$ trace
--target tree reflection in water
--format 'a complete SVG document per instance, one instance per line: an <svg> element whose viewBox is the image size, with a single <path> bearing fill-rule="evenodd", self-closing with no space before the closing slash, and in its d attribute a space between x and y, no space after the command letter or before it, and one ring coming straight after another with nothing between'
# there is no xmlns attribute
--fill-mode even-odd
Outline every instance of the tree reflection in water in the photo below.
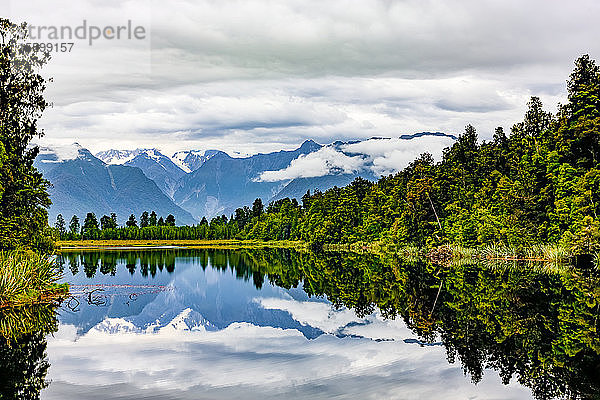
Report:
<svg viewBox="0 0 600 400"><path fill-rule="evenodd" d="M55 305L38 305L0 311L0 399L39 399L40 391L48 385L45 378L49 367L46 354L47 343L45 337L48 333L55 332L57 328Z"/></svg>
<svg viewBox="0 0 600 400"><path fill-rule="evenodd" d="M465 373L476 383L480 381L486 368L496 369L506 385L512 378L531 388L535 397L541 399L565 397L578 398L598 398L600 394L600 346L598 313L600 305L600 282L595 273L547 265L514 264L506 265L434 265L424 261L406 262L393 255L381 256L370 254L296 252L285 250L263 249L259 250L224 251L204 250L193 253L196 258L209 259L213 268L232 270L239 279L252 280L258 289L268 280L272 284L286 288L300 286L311 296L326 296L335 306L352 308L360 317L369 314L378 309L385 318L400 318L424 341L443 341L449 362L459 361Z"/></svg>
<svg viewBox="0 0 600 400"><path fill-rule="evenodd" d="M600 398L600 339L599 335L600 281L596 272L548 265L512 264L477 265L466 263L451 265L437 265L419 260L405 261L393 254L385 255L325 252L317 253L275 249L229 250L183 249L64 253L61 260L71 273L114 275L118 268L125 268L132 274L138 273L144 276L174 272L176 257L181 257L203 269L212 268L231 271L238 279L250 281L259 289L267 282L287 289L300 286L310 296L325 296L337 307L348 307L361 317L379 309L384 318L402 318L408 327L424 342L443 342L449 362L459 362L465 372L475 384L481 380L486 368L498 371L504 383L514 380L530 388L536 398ZM2 391L6 393L9 388L23 388L34 392L42 387L47 365L44 360L45 343L42 334L27 333L19 338L12 347L2 344Z"/></svg>

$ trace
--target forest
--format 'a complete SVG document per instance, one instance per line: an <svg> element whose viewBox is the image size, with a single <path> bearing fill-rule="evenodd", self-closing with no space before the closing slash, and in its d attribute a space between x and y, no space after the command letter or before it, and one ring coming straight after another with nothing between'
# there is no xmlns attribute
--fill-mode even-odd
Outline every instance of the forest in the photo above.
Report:
<svg viewBox="0 0 600 400"><path fill-rule="evenodd" d="M176 226L156 223L141 227L131 224L125 227L108 226L82 232L84 239L224 239L299 240L315 245L332 243L383 242L432 247L449 244L473 247L488 244L500 244L519 248L542 243L558 243L573 254L593 254L600 250L600 111L600 70L595 61L585 54L575 61L575 67L567 82L568 103L559 106L556 115L546 112L539 97L531 97L523 121L515 124L507 134L502 127L497 128L491 140L480 141L474 127L469 124L454 144L445 150L441 161L435 162L430 154L423 154L395 175L383 176L376 182L358 178L345 187L306 193L300 201L285 198L266 205L258 198L252 205L237 209L234 215L216 217L194 226ZM62 238L81 238L80 232L62 230Z"/></svg>

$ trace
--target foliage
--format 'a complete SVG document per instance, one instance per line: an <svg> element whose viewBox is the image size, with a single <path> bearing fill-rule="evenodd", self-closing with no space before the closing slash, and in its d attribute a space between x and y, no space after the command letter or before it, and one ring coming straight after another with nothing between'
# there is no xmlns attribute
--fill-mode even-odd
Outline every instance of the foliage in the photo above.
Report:
<svg viewBox="0 0 600 400"><path fill-rule="evenodd" d="M47 81L37 72L48 60L50 55L24 42L27 36L26 24L17 25L2 17L0 21L0 249L31 248L48 251L53 247L48 225L46 208L51 204L47 192L48 183L34 167L33 162L39 151L38 146L30 146L30 142L33 138L42 136L43 132L37 128L37 121L48 104L42 95Z"/></svg>
<svg viewBox="0 0 600 400"><path fill-rule="evenodd" d="M64 227L60 230L60 224L57 222L55 230L59 239L64 240L112 240L163 239L191 239L195 230L188 227L176 227L176 222L175 217L170 213L165 220L161 217L157 221L157 215L154 210L150 215L146 210L141 214L139 226L135 215L131 214L126 222L124 227L119 227L116 214L106 215L101 216L99 224L95 213L87 213L83 226L80 229L79 218L75 215L72 216L68 233Z"/></svg>
<svg viewBox="0 0 600 400"><path fill-rule="evenodd" d="M0 399L14 400L31 399L39 399L41 390L47 387L48 383L46 377L50 365L47 359L46 349L47 345L43 332L36 332L31 334L11 340L7 343L4 341L0 341L0 365L2 365L0 372Z"/></svg>
<svg viewBox="0 0 600 400"><path fill-rule="evenodd" d="M49 366L47 359L45 335L57 331L58 323L56 313L56 304L39 304L0 310L0 366L0 399L39 399L40 391L47 386L46 376Z"/></svg>
<svg viewBox="0 0 600 400"><path fill-rule="evenodd" d="M60 277L53 263L48 257L28 251L5 251L0 253L0 309L7 307L50 302L69 289L64 285L59 285L57 282Z"/></svg>

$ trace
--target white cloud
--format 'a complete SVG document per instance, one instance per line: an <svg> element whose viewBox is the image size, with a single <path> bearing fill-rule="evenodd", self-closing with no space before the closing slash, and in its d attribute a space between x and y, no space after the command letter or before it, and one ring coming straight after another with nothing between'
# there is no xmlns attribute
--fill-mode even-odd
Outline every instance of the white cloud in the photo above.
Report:
<svg viewBox="0 0 600 400"><path fill-rule="evenodd" d="M301 398L328 398L350 394L355 398L437 398L442 392L447 399L481 398L530 399L529 391L516 385L503 386L497 374L487 370L482 382L475 386L463 374L460 366L447 364L443 346L421 346L401 341L376 341L358 338L338 338L332 335L324 335L309 341L299 331L257 326L246 323L234 323L221 331L160 331L154 334L126 332L110 333L93 330L74 341L70 336L74 329L61 325L67 333L49 337L48 354L51 366L48 378L53 382L43 395L44 399L89 398L100 394L105 398L135 398L141 395L183 399L196 398L201 394L209 398L260 398L265 399L286 397ZM301 309L306 303L291 307L299 314L307 314Z"/></svg>
<svg viewBox="0 0 600 400"><path fill-rule="evenodd" d="M341 146L341 152L332 146L326 146L315 152L300 156L292 161L289 166L280 170L262 172L257 180L272 182L293 179L303 177L318 177L338 173L355 173L368 171L376 176L392 174L401 170L423 153L429 153L437 160L441 159L443 149L452 145L454 140L448 137L423 136L407 140L396 138L372 139Z"/></svg>
<svg viewBox="0 0 600 400"><path fill-rule="evenodd" d="M372 163L371 169L376 176L392 174L401 170L423 153L430 153L436 160L440 160L442 155L443 149L452 145L454 140L448 137L439 137L426 136L407 140L397 138L378 140L369 140L344 146L344 150L350 152L356 152L366 154Z"/></svg>
<svg viewBox="0 0 600 400"><path fill-rule="evenodd" d="M79 155L79 151L81 148L81 146L75 143L69 144L58 144L50 146L40 146L40 155L54 155L56 158L56 160L44 160L42 161L48 163L53 162L59 162L76 159Z"/></svg>
<svg viewBox="0 0 600 400"><path fill-rule="evenodd" d="M261 181L271 182L299 178L317 177L327 175L333 172L348 173L358 172L364 165L364 159L360 156L348 156L328 146L322 148L315 152L300 156L292 161L289 166L283 169L275 171L266 171L260 174L258 179Z"/></svg>
<svg viewBox="0 0 600 400"><path fill-rule="evenodd" d="M352 311L345 308L338 310L334 310L329 303L310 301L299 301L292 299L283 299L282 298L259 298L255 300L265 309L274 309L288 311L294 319L304 325L311 326L320 329L325 332L332 334L340 332L345 326L353 322L364 322L366 319L357 318L356 314Z"/></svg>

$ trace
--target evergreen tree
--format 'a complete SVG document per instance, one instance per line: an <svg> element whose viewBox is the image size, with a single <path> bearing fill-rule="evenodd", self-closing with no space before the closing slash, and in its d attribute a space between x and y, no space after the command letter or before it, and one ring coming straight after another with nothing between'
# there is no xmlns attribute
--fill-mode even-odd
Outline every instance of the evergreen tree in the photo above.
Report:
<svg viewBox="0 0 600 400"><path fill-rule="evenodd" d="M110 217L112 222L112 226L113 228L117 228L118 226L117 216L116 213L111 213Z"/></svg>
<svg viewBox="0 0 600 400"><path fill-rule="evenodd" d="M90 212L91 213L87 213L82 229L82 234L83 238L90 239L94 239L97 235L99 228L98 221L95 214Z"/></svg>
<svg viewBox="0 0 600 400"><path fill-rule="evenodd" d="M253 202L252 209L252 215L255 217L259 217L263 212L263 204L262 199L258 198Z"/></svg>
<svg viewBox="0 0 600 400"><path fill-rule="evenodd" d="M310 205L311 194L309 189L302 197L302 205L304 209L308 209Z"/></svg>
<svg viewBox="0 0 600 400"><path fill-rule="evenodd" d="M113 229L117 228L116 219L117 218L113 219L114 218L107 216L109 215L105 215L101 217L100 221L100 225L102 230Z"/></svg>
<svg viewBox="0 0 600 400"><path fill-rule="evenodd" d="M110 217L107 215L103 215L100 219L100 224L101 230L104 230L109 229L110 223Z"/></svg>
<svg viewBox="0 0 600 400"><path fill-rule="evenodd" d="M149 225L152 226L157 226L157 215L155 211L152 211L149 218Z"/></svg>
<svg viewBox="0 0 600 400"><path fill-rule="evenodd" d="M149 215L147 211L144 211L140 217L140 227L143 228L148 227L149 225Z"/></svg>
<svg viewBox="0 0 600 400"><path fill-rule="evenodd" d="M51 204L47 192L48 183L34 167L33 163L40 150L37 146L30 146L30 142L33 138L43 136L43 131L37 129L37 122L48 105L43 96L46 80L37 72L48 61L49 55L25 42L27 37L27 28L25 24L17 25L1 17L0 22L0 34L3 38L0 42L0 249L10 249L18 247L30 247L45 251L53 248L47 220L47 207Z"/></svg>
<svg viewBox="0 0 600 400"><path fill-rule="evenodd" d="M126 223L126 226L129 227L137 227L137 221L134 214L131 214L129 218Z"/></svg>
<svg viewBox="0 0 600 400"><path fill-rule="evenodd" d="M66 233L66 223L62 215L63 214L58 214L56 220L55 227L61 237Z"/></svg>
<svg viewBox="0 0 600 400"><path fill-rule="evenodd" d="M171 214L169 214L166 219L165 221L165 225L170 226L175 226L175 217Z"/></svg>
<svg viewBox="0 0 600 400"><path fill-rule="evenodd" d="M164 226L165 224L165 223L162 216L161 216L158 221L157 224L157 226Z"/></svg>
<svg viewBox="0 0 600 400"><path fill-rule="evenodd" d="M75 215L73 215L70 221L69 228L71 234L78 234L80 229L80 225L79 218Z"/></svg>

